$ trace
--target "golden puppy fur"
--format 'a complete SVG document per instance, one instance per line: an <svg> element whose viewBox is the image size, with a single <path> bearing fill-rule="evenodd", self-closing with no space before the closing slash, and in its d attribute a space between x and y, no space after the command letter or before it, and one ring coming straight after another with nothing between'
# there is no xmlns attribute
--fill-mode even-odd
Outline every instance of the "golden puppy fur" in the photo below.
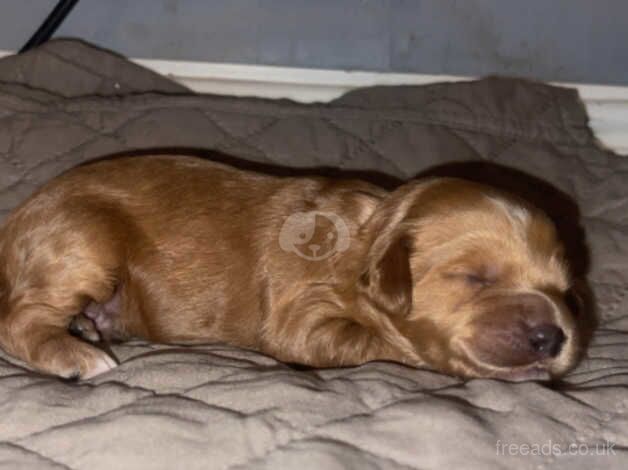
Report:
<svg viewBox="0 0 628 470"><path fill-rule="evenodd" d="M578 330L564 298L571 281L553 225L542 212L494 189L458 179L412 180L391 193L362 181L319 178L282 178L252 173L188 156L125 157L78 167L51 181L13 212L0 230L0 347L40 371L65 377L88 378L115 367L113 359L100 349L69 333L71 323L85 338L122 340L137 336L151 341L185 343L218 341L261 351L283 361L319 367L355 365L374 360L390 360L466 377L495 377L515 380L559 377L575 364L580 342ZM294 214L316 214L299 222L311 232L303 247L283 232Z"/></svg>

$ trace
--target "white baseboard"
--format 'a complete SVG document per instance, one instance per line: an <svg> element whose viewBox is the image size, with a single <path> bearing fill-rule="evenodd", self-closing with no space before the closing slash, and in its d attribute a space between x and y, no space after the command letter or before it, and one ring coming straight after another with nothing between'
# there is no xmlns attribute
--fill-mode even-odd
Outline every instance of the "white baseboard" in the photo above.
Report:
<svg viewBox="0 0 628 470"><path fill-rule="evenodd" d="M467 81L474 77L333 70L238 64L145 59L130 59L136 63L166 76L197 92L227 95L273 98L286 98L301 102L327 102L355 88L377 85L418 85L446 81ZM563 82L555 84L577 89L587 109L590 119L590 124L601 143L617 153L628 155L628 86L612 86ZM0 57L11 54L7 51L0 51Z"/></svg>

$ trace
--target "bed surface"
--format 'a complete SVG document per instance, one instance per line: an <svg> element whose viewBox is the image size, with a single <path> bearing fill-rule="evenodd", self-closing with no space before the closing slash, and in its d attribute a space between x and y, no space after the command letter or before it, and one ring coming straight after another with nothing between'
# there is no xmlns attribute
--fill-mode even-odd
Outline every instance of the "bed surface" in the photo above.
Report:
<svg viewBox="0 0 628 470"><path fill-rule="evenodd" d="M133 342L112 348L122 365L90 381L74 384L30 372L0 351L0 468L82 469L141 468L395 469L500 468L550 469L628 468L628 169L628 159L600 149L587 125L587 116L574 91L526 81L492 78L475 82L412 87L378 87L350 93L330 103L306 105L291 102L194 95L181 86L109 53L76 41L54 41L25 55L0 59L0 219L42 183L69 167L104 155L148 148L210 149L240 156L254 162L304 168L324 166L355 172L389 185L427 171L478 175L527 192L550 211L565 232L577 271L587 273L600 323L586 358L560 385L551 388L535 382L513 384L490 380L462 381L440 374L377 361L357 368L300 371L256 353L216 344L188 348ZM583 249L582 225L588 250Z"/></svg>

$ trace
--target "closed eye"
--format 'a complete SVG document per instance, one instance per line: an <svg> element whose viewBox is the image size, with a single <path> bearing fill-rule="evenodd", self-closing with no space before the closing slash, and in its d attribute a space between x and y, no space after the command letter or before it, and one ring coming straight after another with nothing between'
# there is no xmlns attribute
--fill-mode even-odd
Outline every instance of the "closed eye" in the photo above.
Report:
<svg viewBox="0 0 628 470"><path fill-rule="evenodd" d="M468 285L475 288L491 286L495 281L484 276L474 273L448 273L444 275L446 278L458 280L464 282Z"/></svg>
<svg viewBox="0 0 628 470"><path fill-rule="evenodd" d="M466 282L470 284L475 285L487 286L493 283L494 282L482 276L474 274L465 274L464 277Z"/></svg>

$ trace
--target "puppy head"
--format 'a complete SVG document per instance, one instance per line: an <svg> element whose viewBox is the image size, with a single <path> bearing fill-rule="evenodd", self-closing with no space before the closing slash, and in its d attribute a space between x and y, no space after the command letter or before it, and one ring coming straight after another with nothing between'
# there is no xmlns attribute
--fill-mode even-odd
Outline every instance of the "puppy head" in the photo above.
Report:
<svg viewBox="0 0 628 470"><path fill-rule="evenodd" d="M512 380L559 378L577 362L580 339L574 312L569 303L571 281L561 245L552 222L539 210L493 189L461 180L443 179L406 185L392 195L388 207L376 214L373 227L377 235L371 246L366 267L361 282L369 301L388 314L397 328L427 365L441 371L466 377L492 377Z"/></svg>

